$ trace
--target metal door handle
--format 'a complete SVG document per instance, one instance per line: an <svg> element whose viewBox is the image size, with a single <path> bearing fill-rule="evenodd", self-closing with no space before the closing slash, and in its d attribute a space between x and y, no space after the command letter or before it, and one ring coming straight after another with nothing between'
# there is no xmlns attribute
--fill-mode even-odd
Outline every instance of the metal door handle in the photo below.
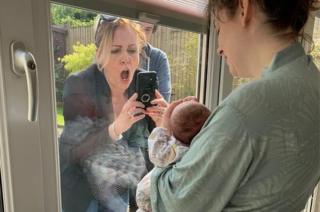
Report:
<svg viewBox="0 0 320 212"><path fill-rule="evenodd" d="M34 56L30 52L26 50L24 45L20 42L13 41L10 46L11 53L12 67L13 72L19 77L26 76L27 83L28 99L28 121L33 122L37 120L38 106L38 84L37 67L36 62Z"/></svg>

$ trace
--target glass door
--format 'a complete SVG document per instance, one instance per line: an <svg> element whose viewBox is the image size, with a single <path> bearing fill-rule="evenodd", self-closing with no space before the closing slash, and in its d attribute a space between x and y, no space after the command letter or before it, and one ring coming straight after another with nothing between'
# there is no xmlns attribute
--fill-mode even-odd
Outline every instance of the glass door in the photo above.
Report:
<svg viewBox="0 0 320 212"><path fill-rule="evenodd" d="M95 109L98 104L96 100L92 100L90 96L95 96L95 99L100 99L97 88L106 89L105 73L95 68L97 47L95 43L95 24L102 14L95 11L57 4L50 4L51 11L54 64L55 73L57 122L58 142L60 146L61 187L62 205L64 212L81 211L95 212L100 210L115 211L119 212L128 210L133 211L137 209L135 205L135 187L146 172L137 177L129 193L125 192L129 180L125 180L127 176L133 177L139 170L135 160L139 160L139 154L134 155L137 159L127 160L125 155L132 151L125 146L122 153L107 144L108 148L101 146L95 149L95 145L84 145L90 140L90 136L99 135L100 128L105 135L107 127L103 126L99 128L99 120L108 121L108 117L98 115L93 117L87 112ZM167 70L158 70L152 59L147 63L141 62L139 67L151 71L157 71L157 86L164 97L168 100L174 100L192 95L196 95L200 45L201 34L180 29L157 25L150 38L148 48L158 52L162 59L166 61ZM68 161L66 155L83 147L80 160ZM93 82L88 82L88 76L94 79L94 91L88 97L84 94L90 91L86 85ZM70 87L75 86L69 82L80 80L75 90L70 95ZM143 33L143 24L135 20L128 20L132 23L141 27ZM120 16L105 14L105 18L116 19ZM135 138L122 139L117 143L128 142ZM159 71L168 71L164 78ZM83 108L89 102L95 106ZM144 55L140 55L140 61L144 61ZM148 131L143 138L146 142ZM144 26L154 27L151 23ZM71 99L79 103L70 103ZM108 143L107 138L101 142ZM126 167L126 170L122 170L122 166ZM149 50L145 49L146 56ZM84 99L79 102L80 97ZM106 98L106 102L111 100ZM72 109L68 107L72 104ZM94 131L92 125L96 127Z"/></svg>
<svg viewBox="0 0 320 212"><path fill-rule="evenodd" d="M0 157L3 205L5 212L31 211L36 212L55 212L60 211L59 198L59 186L57 148L55 136L54 93L53 76L51 70L51 45L49 25L49 0L28 0L24 1L16 0L0 0L0 17Z"/></svg>

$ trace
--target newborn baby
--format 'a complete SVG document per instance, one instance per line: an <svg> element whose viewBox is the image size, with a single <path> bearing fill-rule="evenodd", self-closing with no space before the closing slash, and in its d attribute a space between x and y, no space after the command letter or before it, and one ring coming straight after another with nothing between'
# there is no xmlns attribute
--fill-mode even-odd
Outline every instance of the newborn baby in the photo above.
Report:
<svg viewBox="0 0 320 212"><path fill-rule="evenodd" d="M170 136L167 129L161 128L155 128L152 132L148 139L149 156L152 163L158 167L165 167L176 162L182 158L182 157L189 148L189 146L193 138L201 129L210 114L210 110L202 104L194 101L186 101L178 105L173 111L170 118L170 130L172 133L173 139L169 139ZM150 189L150 179L152 172L151 170L140 182L137 187L136 200L139 210L136 212L151 212Z"/></svg>
<svg viewBox="0 0 320 212"><path fill-rule="evenodd" d="M172 133L175 138L184 144L188 146L190 145L191 141L195 135L199 132L207 118L208 118L210 114L210 110L202 104L194 101L187 101L180 104L174 109L170 118L170 124Z"/></svg>

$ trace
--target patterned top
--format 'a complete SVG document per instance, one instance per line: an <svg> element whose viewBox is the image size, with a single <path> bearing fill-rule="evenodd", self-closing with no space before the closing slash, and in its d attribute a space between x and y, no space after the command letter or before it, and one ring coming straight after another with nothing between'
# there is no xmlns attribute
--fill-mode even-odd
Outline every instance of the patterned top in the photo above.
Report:
<svg viewBox="0 0 320 212"><path fill-rule="evenodd" d="M230 94L211 115L198 135L194 138L189 150L179 162L166 168L155 168L151 180L151 203L153 212L179 211L188 212L201 211L205 212L236 211L297 212L302 210L320 177L320 73L310 58L299 43L295 43L276 54L270 66L264 71L261 79L243 85Z"/></svg>
<svg viewBox="0 0 320 212"><path fill-rule="evenodd" d="M184 144L173 137L169 138L168 131L164 128L157 127L153 130L148 139L148 145L150 161L157 167L165 167L174 163L180 160L187 151L188 151L189 147ZM150 178L152 174L152 171L145 175L139 183L137 187L136 196L136 201L139 208L138 212L152 212L151 206L150 193Z"/></svg>
<svg viewBox="0 0 320 212"><path fill-rule="evenodd" d="M148 144L149 156L150 160L155 166L160 167L165 167L181 159L183 155L184 155L189 148L189 147L185 145L181 142L173 137L169 139L169 135L167 133L166 129L158 127L154 129L153 130L148 139Z"/></svg>

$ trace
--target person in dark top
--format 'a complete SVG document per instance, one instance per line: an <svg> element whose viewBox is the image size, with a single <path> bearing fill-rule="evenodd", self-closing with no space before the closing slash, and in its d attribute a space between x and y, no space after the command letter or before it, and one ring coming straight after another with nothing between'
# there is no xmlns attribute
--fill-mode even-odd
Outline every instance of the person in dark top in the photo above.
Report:
<svg viewBox="0 0 320 212"><path fill-rule="evenodd" d="M63 212L127 211L130 193L129 191L135 189L137 183L152 166L148 159L147 146L147 138L149 134L149 122L146 115L157 125L161 122L162 114L168 104L157 91L156 98L152 103L156 106L145 108L141 102L136 101L137 95L134 88L136 74L142 70L138 70L140 53L145 42L145 37L139 26L125 19L115 18L110 19L106 16L101 15L97 27L95 41L97 46L96 57L96 62L85 70L71 75L65 82L64 93L64 112L65 126L59 142L60 154L62 201Z"/></svg>

